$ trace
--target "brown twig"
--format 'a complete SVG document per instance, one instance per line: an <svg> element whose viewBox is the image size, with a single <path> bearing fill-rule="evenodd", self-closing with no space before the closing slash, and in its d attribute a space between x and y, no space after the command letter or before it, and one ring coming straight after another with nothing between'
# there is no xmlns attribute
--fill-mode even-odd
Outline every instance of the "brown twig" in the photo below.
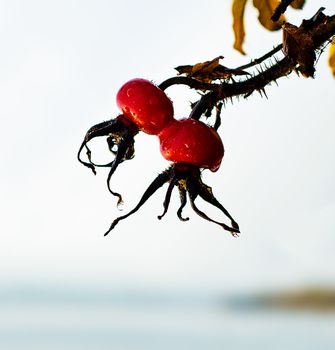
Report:
<svg viewBox="0 0 335 350"><path fill-rule="evenodd" d="M274 22L278 21L281 15L284 14L287 8L294 0L281 0L277 7L276 8L271 18L272 21Z"/></svg>

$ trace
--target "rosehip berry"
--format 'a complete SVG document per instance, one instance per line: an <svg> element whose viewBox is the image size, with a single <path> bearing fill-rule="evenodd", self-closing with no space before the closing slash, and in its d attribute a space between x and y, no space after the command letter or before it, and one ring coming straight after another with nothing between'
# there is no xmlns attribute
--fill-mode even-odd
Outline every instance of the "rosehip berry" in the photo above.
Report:
<svg viewBox="0 0 335 350"><path fill-rule="evenodd" d="M156 177L145 191L138 203L130 212L115 219L105 235L109 233L118 223L138 211L147 200L160 188L166 183L169 184L165 196L163 214L157 217L160 219L167 213L173 188L177 186L181 203L177 213L180 220L187 221L189 217L183 217L182 211L188 200L196 214L209 221L217 224L235 236L240 232L238 225L229 213L214 196L211 188L201 180L201 168L209 169L214 172L219 169L224 153L224 149L222 141L215 129L195 119L187 118L178 120L174 119L174 114L172 102L163 91L148 80L140 79L133 79L124 84L118 92L116 100L123 113L115 118L95 125L88 130L78 152L78 160L83 164L88 167L95 173L95 167L110 167L107 182L109 191L118 198L118 205L123 201L121 195L111 190L110 183L111 178L120 163L134 157L134 137L140 130L148 134L157 135L160 141L160 150L165 159L172 162L171 166ZM107 164L97 164L91 160L91 152L87 144L92 138L106 136L109 150L115 155L115 159ZM199 197L221 211L231 222L230 226L224 223L212 219L197 207L195 200ZM86 147L88 162L81 159L81 151Z"/></svg>
<svg viewBox="0 0 335 350"><path fill-rule="evenodd" d="M201 168L207 168L214 172L219 169L224 153L224 149L222 141L219 135L214 129L199 121L189 118L184 118L186 119L175 120L171 123L159 133L160 145L161 152L165 159L175 163L185 163L194 165Z"/></svg>
<svg viewBox="0 0 335 350"><path fill-rule="evenodd" d="M148 134L156 135L167 125L173 120L173 105L171 101L164 92L151 82L144 79L137 78L129 81L122 86L118 92L116 98L117 104L127 118L137 125L139 129Z"/></svg>

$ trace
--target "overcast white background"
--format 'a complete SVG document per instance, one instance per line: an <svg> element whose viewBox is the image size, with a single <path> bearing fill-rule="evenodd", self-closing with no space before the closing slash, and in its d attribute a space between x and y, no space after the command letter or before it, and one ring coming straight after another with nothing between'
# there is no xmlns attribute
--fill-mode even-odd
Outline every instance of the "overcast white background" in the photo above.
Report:
<svg viewBox="0 0 335 350"><path fill-rule="evenodd" d="M165 190L158 191L137 214L120 223L108 237L102 236L113 219L120 214L105 184L107 172L99 168L97 177L76 161L76 152L88 128L97 123L117 115L115 96L119 87L130 78L141 77L152 80L158 84L176 73L173 68L182 64L192 64L224 55L223 65L235 67L263 54L281 41L281 34L267 32L258 25L256 12L250 5L246 12L246 58L234 51L231 24L230 1L118 1L0 1L0 70L1 162L0 207L1 212L0 279L2 286L14 285L129 286L140 288L195 288L218 292L296 286L333 284L335 276L334 263L335 201L334 80L327 65L327 52L318 61L315 79L298 78L295 74L279 80L278 84L267 88L268 100L257 95L227 105L222 115L223 121L220 131L226 151L222 166L217 173L204 173L204 180L241 226L240 238L233 238L219 227L200 218L188 207L184 214L191 217L187 223L180 222L175 213L179 205L178 193L174 191L170 211L160 222L156 217L161 213ZM169 165L159 154L157 138L140 134L136 139L136 155L134 159L121 165L112 181L112 188L124 194L124 212L134 206L147 186L157 174ZM303 11L288 11L287 18L294 24L312 16L321 5L326 7L325 14L335 14L334 1L309 1ZM168 88L167 93L173 99L177 118L189 114L189 101L196 98L186 87ZM104 142L96 148L98 159L110 159ZM219 212L202 205L217 219L223 218Z"/></svg>

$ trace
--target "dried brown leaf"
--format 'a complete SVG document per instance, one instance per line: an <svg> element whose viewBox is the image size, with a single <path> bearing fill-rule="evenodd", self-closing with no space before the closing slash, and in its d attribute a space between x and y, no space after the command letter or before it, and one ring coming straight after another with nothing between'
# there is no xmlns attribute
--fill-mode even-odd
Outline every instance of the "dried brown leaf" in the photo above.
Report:
<svg viewBox="0 0 335 350"><path fill-rule="evenodd" d="M223 58L223 56L218 56L212 60L203 62L202 63L198 63L194 65L187 65L179 66L175 68L179 74L184 74L188 77L191 77L198 80L203 82L210 83L214 80L222 80L230 78L233 75L245 75L249 73L240 69L231 69L219 64L219 60Z"/></svg>
<svg viewBox="0 0 335 350"><path fill-rule="evenodd" d="M302 26L298 27L289 23L285 23L283 27L283 50L284 54L294 61L299 65L298 71L302 73L306 77L313 77L315 71L314 64L316 57L315 53L315 49L313 39L310 33Z"/></svg>
<svg viewBox="0 0 335 350"><path fill-rule="evenodd" d="M244 55L245 55L245 53L243 49L243 44L245 36L244 23L244 14L246 3L247 0L233 0L232 8L233 22L233 28L235 39L233 47L237 50Z"/></svg>
<svg viewBox="0 0 335 350"><path fill-rule="evenodd" d="M205 76L210 74L219 66L219 62L223 57L224 56L219 56L210 61L206 61L202 63L198 63L193 66L192 68L191 75L194 76Z"/></svg>
<svg viewBox="0 0 335 350"><path fill-rule="evenodd" d="M261 24L267 29L271 31L279 30L285 20L285 16L281 15L278 21L274 22L271 19L272 16L275 10L279 3L279 1L277 0L253 0L253 2L254 6L258 9L259 13L258 19Z"/></svg>

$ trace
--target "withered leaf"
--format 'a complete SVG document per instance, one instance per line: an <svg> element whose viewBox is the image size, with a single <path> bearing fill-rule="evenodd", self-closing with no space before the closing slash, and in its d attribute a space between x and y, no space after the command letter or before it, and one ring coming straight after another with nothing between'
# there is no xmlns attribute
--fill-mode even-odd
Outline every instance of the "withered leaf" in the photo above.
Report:
<svg viewBox="0 0 335 350"><path fill-rule="evenodd" d="M245 75L249 73L240 69L231 69L219 64L219 60L223 58L223 56L218 56L212 60L203 62L202 63L198 63L194 65L185 65L179 66L175 68L179 74L184 74L188 77L191 77L198 80L203 82L210 83L214 80L222 80L230 78L234 75Z"/></svg>
<svg viewBox="0 0 335 350"><path fill-rule="evenodd" d="M253 0L253 2L254 6L258 9L259 13L258 19L261 24L267 29L271 31L274 31L280 29L282 25L285 20L285 16L281 15L278 21L272 21L271 18L273 14L279 3L279 1L277 0Z"/></svg>
<svg viewBox="0 0 335 350"><path fill-rule="evenodd" d="M245 55L245 53L243 49L243 44L245 36L244 23L244 15L245 7L247 0L233 0L232 8L233 22L233 28L235 39L233 47L237 50L244 55Z"/></svg>
<svg viewBox="0 0 335 350"><path fill-rule="evenodd" d="M305 2L305 0L281 0L278 5L275 9L271 18L272 21L277 21L279 20L281 15L284 14L287 9L288 6L290 6L296 9L301 9L303 6Z"/></svg>
<svg viewBox="0 0 335 350"><path fill-rule="evenodd" d="M306 77L313 77L315 71L314 64L316 57L314 49L314 45L312 37L310 33L302 26L298 27L289 23L285 23L283 27L283 50L284 54L294 61L299 65L298 70L300 72Z"/></svg>
<svg viewBox="0 0 335 350"><path fill-rule="evenodd" d="M204 77L209 74L212 74L215 69L219 66L219 63L220 59L223 59L223 56L219 56L210 61L206 61L202 63L198 63L193 66L191 72L192 76L196 77L197 76L204 76Z"/></svg>
<svg viewBox="0 0 335 350"><path fill-rule="evenodd" d="M302 9L305 3L305 0L293 0L293 2L289 5L295 9Z"/></svg>
<svg viewBox="0 0 335 350"><path fill-rule="evenodd" d="M329 65L332 71L333 76L335 77L335 40L330 47L329 56Z"/></svg>
<svg viewBox="0 0 335 350"><path fill-rule="evenodd" d="M304 0L253 0L254 7L258 9L259 13L258 19L263 27L271 31L275 31L280 29L282 25L286 20L283 14L289 5L295 9L302 9L306 1ZM246 5L248 0L233 0L232 3L233 28L234 34L234 43L233 47L241 53L244 54L243 45L245 36L244 21L244 14Z"/></svg>

